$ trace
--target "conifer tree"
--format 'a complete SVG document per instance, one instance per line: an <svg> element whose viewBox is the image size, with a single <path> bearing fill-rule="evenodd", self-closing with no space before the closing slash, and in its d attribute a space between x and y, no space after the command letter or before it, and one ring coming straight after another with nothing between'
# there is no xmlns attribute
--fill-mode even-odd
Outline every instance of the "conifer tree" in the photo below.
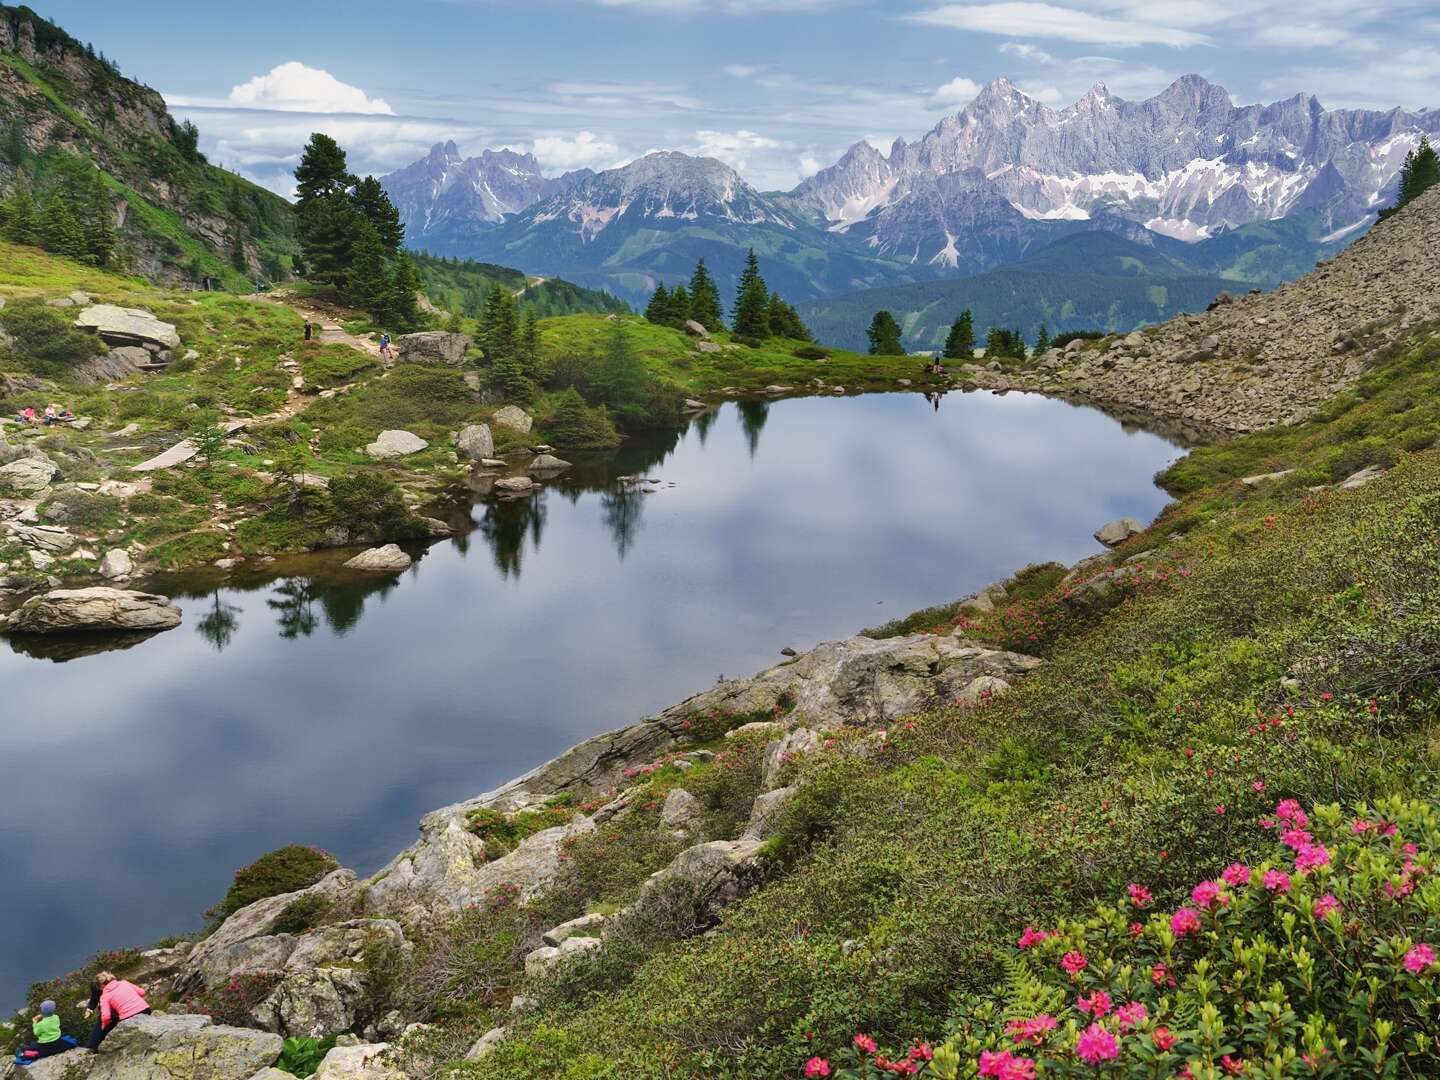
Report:
<svg viewBox="0 0 1440 1080"><path fill-rule="evenodd" d="M670 294L667 317L666 322L677 329L683 328L685 322L690 316L691 299L683 283L677 284Z"/></svg>
<svg viewBox="0 0 1440 1080"><path fill-rule="evenodd" d="M83 205L83 219L81 223L86 239L87 257L97 266L108 266L112 261L117 240L113 223L113 210L107 190L96 174L93 179L90 196Z"/></svg>
<svg viewBox="0 0 1440 1080"><path fill-rule="evenodd" d="M662 281L657 286L644 313L647 321L657 324L662 324L668 320L670 309L670 293Z"/></svg>
<svg viewBox="0 0 1440 1080"><path fill-rule="evenodd" d="M733 330L736 335L754 338L765 338L769 333L767 311L768 307L768 290L760 274L757 257L753 248L748 251L746 268L742 273L737 289L737 296L734 309Z"/></svg>
<svg viewBox="0 0 1440 1080"><path fill-rule="evenodd" d="M40 243L39 222L35 205L28 181L23 171L17 171L15 185L7 202L8 206L6 226L6 236L15 243L34 246Z"/></svg>
<svg viewBox="0 0 1440 1080"><path fill-rule="evenodd" d="M1038 356L1048 350L1051 346L1051 339L1047 326L1042 323L1037 332L1033 353Z"/></svg>
<svg viewBox="0 0 1440 1080"><path fill-rule="evenodd" d="M530 308L526 312L523 328L519 336L518 353L522 369L526 377L536 382L540 382L540 339L538 327L538 319L534 309Z"/></svg>
<svg viewBox="0 0 1440 1080"><path fill-rule="evenodd" d="M519 356L512 352L498 355L491 361L489 384L500 393L504 400L515 402L527 402L533 396L534 388L525 373Z"/></svg>
<svg viewBox="0 0 1440 1080"><path fill-rule="evenodd" d="M767 303L766 314L767 327L771 336L806 341L812 340L810 332L804 324L795 308L784 300L776 293L772 292Z"/></svg>
<svg viewBox="0 0 1440 1080"><path fill-rule="evenodd" d="M385 248L377 232L367 221L360 226L353 248L353 257L346 274L343 291L348 302L369 312L382 323L386 322L392 286L391 276L387 269Z"/></svg>
<svg viewBox="0 0 1440 1080"><path fill-rule="evenodd" d="M967 307L952 326L942 354L948 359L969 359L973 358L975 344L972 312Z"/></svg>
<svg viewBox="0 0 1440 1080"><path fill-rule="evenodd" d="M648 391L648 379L643 365L634 354L625 324L618 319L612 326L599 364L593 379L593 387L600 400L609 406L612 413L624 423L643 423L645 415L645 404Z"/></svg>
<svg viewBox="0 0 1440 1080"><path fill-rule="evenodd" d="M718 289L706 266L703 257L697 263L689 283L690 308L689 317L709 330L714 331L723 329L723 317Z"/></svg>
<svg viewBox="0 0 1440 1080"><path fill-rule="evenodd" d="M868 333L870 355L884 356L891 355L906 355L901 338L901 328L888 310L881 310L874 315Z"/></svg>
<svg viewBox="0 0 1440 1080"><path fill-rule="evenodd" d="M1440 157L1431 144L1427 135L1422 137L1418 146L1407 154L1399 174L1399 185L1395 204L1391 207L1381 211L1379 216L1384 219L1395 213L1411 201L1440 182Z"/></svg>
<svg viewBox="0 0 1440 1080"><path fill-rule="evenodd" d="M353 196L356 208L364 219L374 228L382 243L391 256L398 254L404 241L404 227L398 211L378 181L374 176L367 176L356 184Z"/></svg>
<svg viewBox="0 0 1440 1080"><path fill-rule="evenodd" d="M322 133L313 133L302 154L302 159L295 170L297 205L302 208L315 199L346 192L354 182L354 178L348 171L346 153L334 139Z"/></svg>
<svg viewBox="0 0 1440 1080"><path fill-rule="evenodd" d="M517 349L517 318L513 297L507 289L497 283L491 289L486 299L479 323L479 340L487 361L493 364L499 357L515 357Z"/></svg>
<svg viewBox="0 0 1440 1080"><path fill-rule="evenodd" d="M353 256L353 246L359 232L359 224L362 219L347 196L340 191L316 197L298 209L297 234L307 275L311 280L342 287Z"/></svg>
<svg viewBox="0 0 1440 1080"><path fill-rule="evenodd" d="M418 300L422 284L418 269L408 253L402 251L394 260L390 278L389 298L386 307L386 313L392 326L404 330L416 327L422 323Z"/></svg>
<svg viewBox="0 0 1440 1080"><path fill-rule="evenodd" d="M87 260L86 240L82 229L71 210L67 199L57 191L47 199L41 221L41 245L48 251L77 260Z"/></svg>

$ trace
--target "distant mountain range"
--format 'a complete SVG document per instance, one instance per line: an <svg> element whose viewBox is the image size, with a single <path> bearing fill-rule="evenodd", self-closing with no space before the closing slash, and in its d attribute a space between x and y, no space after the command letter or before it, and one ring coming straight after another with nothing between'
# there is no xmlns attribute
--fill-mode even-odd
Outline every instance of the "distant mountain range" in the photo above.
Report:
<svg viewBox="0 0 1440 1080"><path fill-rule="evenodd" d="M1099 85L1066 109L1049 109L1001 78L918 141L897 140L887 155L864 141L790 193L761 193L723 163L664 151L608 171L545 178L533 157L502 150L463 160L452 142L382 181L405 216L410 244L429 250L520 265L531 273L555 274L641 302L656 283L681 280L701 254L726 278L737 276L745 247L756 246L772 284L796 300L834 296L880 286L949 279L1010 265L1067 236L1100 230L1136 239L1136 231L1204 246L1248 226L1289 218L1305 222L1289 236L1297 245L1288 257L1276 250L1285 237L1239 244L1267 248L1265 266L1226 266L1237 279L1270 285L1308 269L1318 252L1362 233L1391 195L1403 156L1427 132L1440 132L1440 112L1326 110L1313 98L1301 94L1270 106L1235 106L1223 88L1190 74L1147 101L1127 102Z"/></svg>

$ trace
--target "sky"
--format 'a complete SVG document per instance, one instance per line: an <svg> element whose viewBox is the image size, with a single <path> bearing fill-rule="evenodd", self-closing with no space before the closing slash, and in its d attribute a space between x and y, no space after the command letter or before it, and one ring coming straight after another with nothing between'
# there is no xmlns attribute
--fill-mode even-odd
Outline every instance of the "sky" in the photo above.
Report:
<svg viewBox="0 0 1440 1080"><path fill-rule="evenodd" d="M1238 103L1276 101L1304 90L1329 107L1440 108L1440 8L1431 0L900 0L281 0L251 0L243 5L152 0L31 0L36 9L117 62L124 73L163 92L175 115L195 121L210 159L288 195L295 161L310 132L321 129L341 141L356 172L383 174L423 156L435 142L453 139L466 155L504 146L533 152L549 175L580 167L607 169L660 147L720 158L762 189L789 189L864 138L887 150L895 137L915 138L967 103L986 82L1003 75L1048 106L1064 106L1100 80L1122 98L1150 97L1182 74L1197 73L1224 86Z"/></svg>

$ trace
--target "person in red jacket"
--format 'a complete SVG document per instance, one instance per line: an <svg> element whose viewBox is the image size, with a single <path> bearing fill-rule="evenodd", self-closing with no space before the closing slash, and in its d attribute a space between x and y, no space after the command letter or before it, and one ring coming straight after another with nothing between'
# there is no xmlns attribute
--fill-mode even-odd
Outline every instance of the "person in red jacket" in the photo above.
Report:
<svg viewBox="0 0 1440 1080"><path fill-rule="evenodd" d="M119 979L107 970L96 974L94 985L98 990L99 1017L86 1044L89 1049L95 1050L108 1033L119 1023L135 1016L150 1013L152 1009L146 1000L143 988L124 980Z"/></svg>

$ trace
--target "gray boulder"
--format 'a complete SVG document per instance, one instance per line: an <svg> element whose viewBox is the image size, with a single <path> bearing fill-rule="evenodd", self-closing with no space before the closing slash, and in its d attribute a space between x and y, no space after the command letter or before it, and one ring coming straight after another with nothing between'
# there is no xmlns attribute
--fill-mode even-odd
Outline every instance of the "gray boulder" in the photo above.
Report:
<svg viewBox="0 0 1440 1080"><path fill-rule="evenodd" d="M559 472L571 467L571 463L548 453L542 453L535 457L528 465L528 472L542 474L550 474Z"/></svg>
<svg viewBox="0 0 1440 1080"><path fill-rule="evenodd" d="M355 1026L366 1000L366 983L362 973L349 968L327 967L287 973L267 998L252 1010L251 1020L258 1027L288 1037L323 1037L344 1032Z"/></svg>
<svg viewBox="0 0 1440 1080"><path fill-rule="evenodd" d="M1093 535L1096 540L1108 547L1117 547L1133 536L1144 531L1144 527L1134 518L1126 517L1111 521L1100 527Z"/></svg>
<svg viewBox="0 0 1440 1080"><path fill-rule="evenodd" d="M355 556L343 564L346 569L378 573L394 573L404 571L412 565L412 558L396 544L388 544L383 546L370 549Z"/></svg>
<svg viewBox="0 0 1440 1080"><path fill-rule="evenodd" d="M142 346L119 346L104 355L78 365L72 371L72 378L85 385L120 381L153 362L154 356Z"/></svg>
<svg viewBox="0 0 1440 1080"><path fill-rule="evenodd" d="M697 321L692 319L685 322L684 327L687 334L695 337L704 339L710 336L709 331L701 324Z"/></svg>
<svg viewBox="0 0 1440 1080"><path fill-rule="evenodd" d="M464 1060L473 1062L479 1060L490 1052L507 1035L507 1028L502 1026L490 1029L477 1039L466 1054Z"/></svg>
<svg viewBox="0 0 1440 1080"><path fill-rule="evenodd" d="M118 548L107 551L100 561L98 571L100 576L108 580L120 580L130 577L134 572L134 564L130 555L123 549Z"/></svg>
<svg viewBox="0 0 1440 1080"><path fill-rule="evenodd" d="M493 488L497 493L514 496L531 494L538 487L531 478L520 476L511 476L494 481Z"/></svg>
<svg viewBox="0 0 1440 1080"><path fill-rule="evenodd" d="M20 457L0 467L0 490L7 488L23 494L38 494L46 489L59 471L58 465L42 455Z"/></svg>
<svg viewBox="0 0 1440 1080"><path fill-rule="evenodd" d="M529 434L533 425L533 418L522 409L513 405L507 405L496 411L492 417L495 423L509 427L523 434Z"/></svg>
<svg viewBox="0 0 1440 1080"><path fill-rule="evenodd" d="M101 1045L89 1075L92 1080L250 1080L256 1072L274 1063L282 1048L282 1039L276 1034L214 1024L208 1015L141 1015L119 1023Z"/></svg>
<svg viewBox="0 0 1440 1080"><path fill-rule="evenodd" d="M754 800L749 821L741 836L742 840L765 840L771 836L784 808L792 802L798 793L798 786L787 786L763 793Z"/></svg>
<svg viewBox="0 0 1440 1080"><path fill-rule="evenodd" d="M492 432L487 424L468 424L455 435L455 443L458 455L463 459L482 462L493 457L495 450Z"/></svg>
<svg viewBox="0 0 1440 1080"><path fill-rule="evenodd" d="M542 934L542 940L545 945L557 947L571 937L584 936L593 936L592 932L597 931L608 922L607 916L597 913L592 913L567 921Z"/></svg>
<svg viewBox="0 0 1440 1080"><path fill-rule="evenodd" d="M375 1043L333 1047L327 1054L314 1074L315 1080L405 1080L405 1073L391 1062L389 1055L390 1045L386 1043Z"/></svg>
<svg viewBox="0 0 1440 1080"><path fill-rule="evenodd" d="M758 856L762 843L754 838L731 841L715 841L694 846L682 852L665 868L652 875L642 887L634 906L637 917L664 917L665 909L678 901L688 908L692 903L694 915L705 922L715 921L722 909L747 895L760 881L762 872Z"/></svg>
<svg viewBox="0 0 1440 1080"><path fill-rule="evenodd" d="M767 745L762 773L762 784L767 789L775 787L783 770L788 764L813 753L820 749L822 741L817 731L806 728L800 728L788 733Z"/></svg>
<svg viewBox="0 0 1440 1080"><path fill-rule="evenodd" d="M78 541L66 528L60 526L12 524L8 528L9 538L25 547L51 555L59 555L69 551L75 547Z"/></svg>
<svg viewBox="0 0 1440 1080"><path fill-rule="evenodd" d="M180 338L174 326L158 319L151 313L142 309L124 308L107 304L98 304L86 308L76 317L75 326L91 330L112 346L143 346L149 343L162 348L177 348L180 344Z"/></svg>
<svg viewBox="0 0 1440 1080"><path fill-rule="evenodd" d="M396 339L396 355L399 362L414 363L439 364L454 366L462 364L472 339L468 335L443 331L427 331L403 335Z"/></svg>
<svg viewBox="0 0 1440 1080"><path fill-rule="evenodd" d="M72 590L55 590L28 600L10 615L0 627L13 633L113 632L118 631L152 632L172 629L181 623L182 612L164 596L103 586Z"/></svg>
<svg viewBox="0 0 1440 1080"><path fill-rule="evenodd" d="M388 430L380 433L374 442L365 446L364 451L371 458L377 460L388 460L406 456L422 451L428 447L428 442L413 433L403 430Z"/></svg>
<svg viewBox="0 0 1440 1080"><path fill-rule="evenodd" d="M703 811L703 806L697 798L683 788L677 787L670 791L661 808L661 822L664 827L673 831L687 831L697 823Z"/></svg>

